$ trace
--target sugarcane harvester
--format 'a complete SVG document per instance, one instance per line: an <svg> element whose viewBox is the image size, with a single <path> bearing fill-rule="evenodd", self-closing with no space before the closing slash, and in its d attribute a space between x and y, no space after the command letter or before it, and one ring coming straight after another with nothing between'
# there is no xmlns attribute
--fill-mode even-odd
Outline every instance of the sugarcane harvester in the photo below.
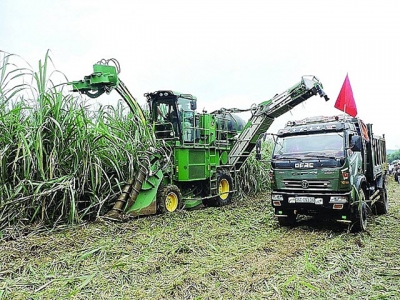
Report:
<svg viewBox="0 0 400 300"><path fill-rule="evenodd" d="M132 216L171 212L183 208L192 208L202 204L209 206L222 206L230 203L235 189L235 176L256 146L260 135L266 132L275 119L316 94L328 99L319 80L314 76L303 76L300 82L282 93L276 95L271 99L247 109L222 109L211 112L197 112L197 99L193 95L180 93L167 90L162 90L145 94L149 109L147 116L119 77L120 67L116 60L102 60L93 66L94 71L91 75L85 76L83 80L71 82L72 90L96 98L115 89L127 104L132 112L154 141L154 147L139 159L135 177L127 182L112 209L107 213L106 217L119 220ZM251 111L251 118L245 123L236 113Z"/></svg>

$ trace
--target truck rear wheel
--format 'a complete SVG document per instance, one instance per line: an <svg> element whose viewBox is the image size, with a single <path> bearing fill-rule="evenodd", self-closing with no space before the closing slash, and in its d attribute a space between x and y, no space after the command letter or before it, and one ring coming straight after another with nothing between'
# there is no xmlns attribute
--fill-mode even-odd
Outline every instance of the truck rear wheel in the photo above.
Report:
<svg viewBox="0 0 400 300"><path fill-rule="evenodd" d="M295 210L289 210L291 211L287 211L287 216L285 217L278 217L278 221L281 226L294 226L296 222L297 214L293 211Z"/></svg>
<svg viewBox="0 0 400 300"><path fill-rule="evenodd" d="M210 199L205 199L202 203L206 206L214 206L218 207L230 204L232 199L233 183L231 176L228 174L222 172L218 174L217 179L217 191L218 195Z"/></svg>
<svg viewBox="0 0 400 300"><path fill-rule="evenodd" d="M388 212L388 204L387 191L386 186L383 186L382 190L380 192L380 198L374 205L375 211L377 215L387 214Z"/></svg>
<svg viewBox="0 0 400 300"><path fill-rule="evenodd" d="M358 193L358 205L356 209L355 210L353 217L352 231L355 232L365 231L367 226L367 205L365 201L365 194L362 188L359 188Z"/></svg>
<svg viewBox="0 0 400 300"><path fill-rule="evenodd" d="M160 188L157 194L157 198L158 210L159 213L164 213L173 212L181 208L182 204L182 196L180 191L178 187L174 185L167 185Z"/></svg>

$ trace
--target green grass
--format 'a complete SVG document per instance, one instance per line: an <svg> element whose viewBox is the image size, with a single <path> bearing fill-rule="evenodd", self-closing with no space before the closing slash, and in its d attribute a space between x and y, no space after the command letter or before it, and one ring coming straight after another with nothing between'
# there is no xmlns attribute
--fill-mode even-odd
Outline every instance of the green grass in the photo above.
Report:
<svg viewBox="0 0 400 300"><path fill-rule="evenodd" d="M388 215L370 217L367 232L355 234L349 233L344 225L316 219L302 218L295 228L280 228L272 215L267 194L260 194L256 197L233 201L232 205L220 208L209 208L141 218L120 224L103 222L84 224L74 227L59 228L53 232L35 232L13 241L1 242L0 296L4 299L47 299L62 298L85 299L309 299L392 299L400 297L399 277L400 219L400 188L392 179L389 183L390 211Z"/></svg>

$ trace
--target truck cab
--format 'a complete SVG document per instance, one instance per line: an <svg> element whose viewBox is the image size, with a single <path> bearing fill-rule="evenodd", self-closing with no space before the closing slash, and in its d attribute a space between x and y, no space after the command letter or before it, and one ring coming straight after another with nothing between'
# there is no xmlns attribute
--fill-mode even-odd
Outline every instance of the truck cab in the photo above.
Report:
<svg viewBox="0 0 400 300"><path fill-rule="evenodd" d="M380 213L387 213L387 195L385 183L386 175L386 151L384 138L374 136L372 132L372 124L365 125L360 119L343 116L334 116L330 117L317 117L288 122L286 127L278 131L271 163L271 203L281 225L294 225L297 214L311 215L320 214L328 215L341 222L352 223L356 229L361 230L365 229L368 206Z"/></svg>

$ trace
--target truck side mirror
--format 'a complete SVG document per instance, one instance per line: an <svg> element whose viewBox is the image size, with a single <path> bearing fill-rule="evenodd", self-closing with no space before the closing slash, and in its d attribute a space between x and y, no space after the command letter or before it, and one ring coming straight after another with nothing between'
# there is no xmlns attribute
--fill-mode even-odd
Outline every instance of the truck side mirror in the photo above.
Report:
<svg viewBox="0 0 400 300"><path fill-rule="evenodd" d="M362 140L361 136L355 135L351 137L351 150L355 152L360 152L362 149Z"/></svg>

